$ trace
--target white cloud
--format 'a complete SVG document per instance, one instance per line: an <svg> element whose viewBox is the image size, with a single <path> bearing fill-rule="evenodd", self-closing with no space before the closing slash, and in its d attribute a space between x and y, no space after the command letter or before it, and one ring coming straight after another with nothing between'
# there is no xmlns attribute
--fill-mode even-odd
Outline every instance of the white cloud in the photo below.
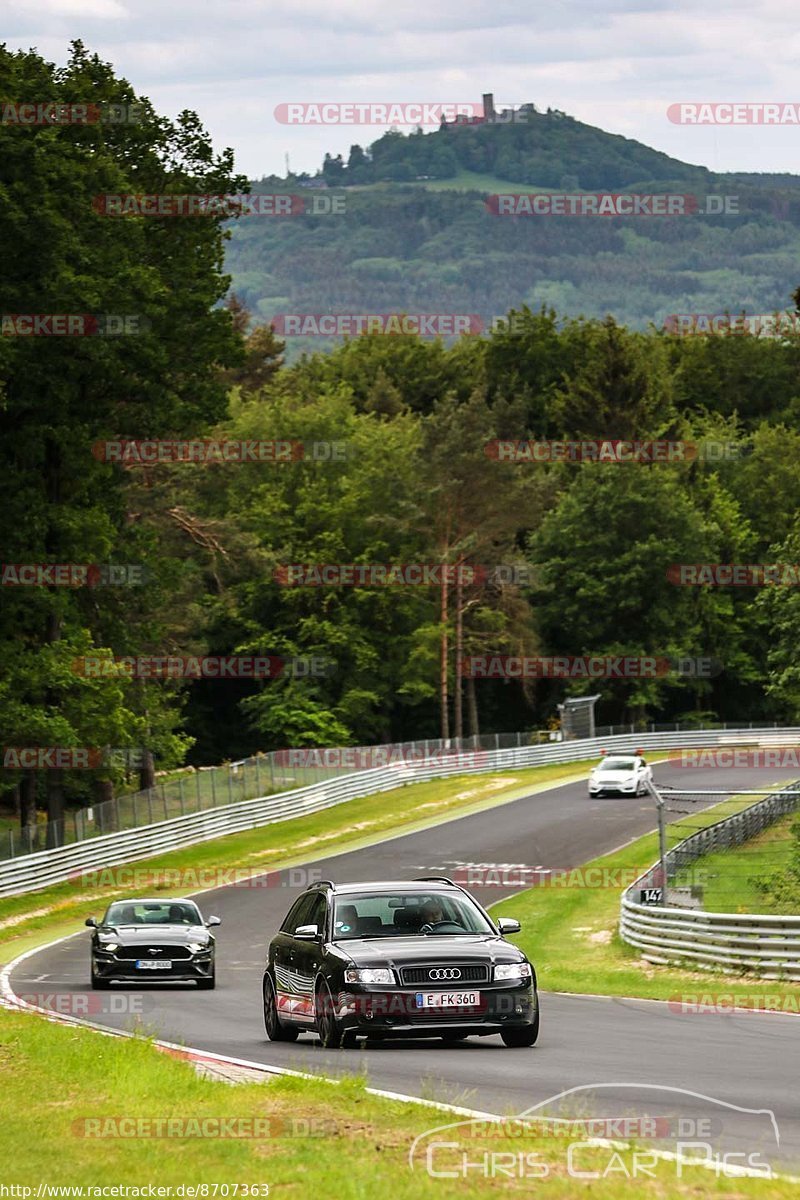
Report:
<svg viewBox="0 0 800 1200"><path fill-rule="evenodd" d="M276 105L288 101L477 101L490 89L503 104L532 99L537 105L557 107L591 123L642 141L675 156L723 170L796 170L796 133L792 128L766 130L755 127L692 129L669 124L666 107L680 100L795 100L799 34L794 10L782 0L727 0L724 10L710 0L602 0L568 0L538 8L520 0L439 0L435 5L403 0L382 6L368 0L86 0L5 0L7 44L15 49L36 45L48 58L63 63L69 40L80 37L170 116L185 108L196 109L218 143L236 148L238 168L254 175L283 170L284 152L289 151L294 169L316 169L327 150L346 153L353 142L370 143L383 131L376 127L299 128L278 125L272 117Z"/></svg>
<svg viewBox="0 0 800 1200"><path fill-rule="evenodd" d="M5 14L26 14L33 18L38 17L44 25L48 16L75 18L83 18L103 20L129 18L130 14L120 0L38 0L35 14L30 13L31 5L24 0L5 0Z"/></svg>

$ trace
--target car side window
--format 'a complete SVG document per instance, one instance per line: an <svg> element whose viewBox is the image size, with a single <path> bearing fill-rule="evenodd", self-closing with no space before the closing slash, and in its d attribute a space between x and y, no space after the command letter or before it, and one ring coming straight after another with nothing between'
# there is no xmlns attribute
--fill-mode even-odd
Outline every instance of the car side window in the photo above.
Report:
<svg viewBox="0 0 800 1200"><path fill-rule="evenodd" d="M325 934L326 907L326 899L324 894L318 893L314 898L313 904L309 914L299 923L304 924L317 924L318 932Z"/></svg>
<svg viewBox="0 0 800 1200"><path fill-rule="evenodd" d="M292 935L299 926L299 925L309 923L305 920L304 913L310 912L311 906L315 897L308 894L304 894L295 903L290 910L281 927L281 931Z"/></svg>

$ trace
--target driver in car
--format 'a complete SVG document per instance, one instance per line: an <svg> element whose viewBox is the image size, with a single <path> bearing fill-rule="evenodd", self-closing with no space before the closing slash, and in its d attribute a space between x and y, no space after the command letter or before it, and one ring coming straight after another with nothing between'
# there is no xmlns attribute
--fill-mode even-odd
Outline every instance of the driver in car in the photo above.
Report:
<svg viewBox="0 0 800 1200"><path fill-rule="evenodd" d="M459 925L459 922L445 916L441 902L437 898L433 898L425 903L422 910L422 923L420 927L420 932L428 932L438 924Z"/></svg>

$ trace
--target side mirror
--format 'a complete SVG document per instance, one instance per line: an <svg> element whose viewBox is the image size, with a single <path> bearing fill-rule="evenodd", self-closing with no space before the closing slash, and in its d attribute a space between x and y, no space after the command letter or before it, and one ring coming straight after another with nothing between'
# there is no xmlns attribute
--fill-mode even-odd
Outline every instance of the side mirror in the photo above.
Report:
<svg viewBox="0 0 800 1200"><path fill-rule="evenodd" d="M497 923L499 931L503 935L521 932L521 927L520 922L516 919L504 917L500 917Z"/></svg>
<svg viewBox="0 0 800 1200"><path fill-rule="evenodd" d="M314 924L300 926L296 929L293 936L298 939L305 940L315 940L318 936L318 926Z"/></svg>
<svg viewBox="0 0 800 1200"><path fill-rule="evenodd" d="M88 927L92 927L97 928L97 920L93 917L88 917L85 921L85 925Z"/></svg>
<svg viewBox="0 0 800 1200"><path fill-rule="evenodd" d="M208 928L221 925L221 919L217 916L211 915L205 923L206 927Z"/></svg>

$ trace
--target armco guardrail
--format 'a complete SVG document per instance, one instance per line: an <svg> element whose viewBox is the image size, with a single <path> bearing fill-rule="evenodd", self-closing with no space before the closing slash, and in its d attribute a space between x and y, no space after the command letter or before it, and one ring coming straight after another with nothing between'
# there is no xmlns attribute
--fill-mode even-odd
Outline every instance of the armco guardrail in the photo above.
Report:
<svg viewBox="0 0 800 1200"><path fill-rule="evenodd" d="M397 761L425 761L440 754L446 757L457 751L494 751L550 744L560 736L546 729L529 732L495 733L445 741L428 739L403 743L328 749L278 750L214 767L189 768L162 777L150 788L120 795L67 813L64 817L50 821L38 819L22 828L0 832L0 860L22 856L111 833L116 833L238 802L276 794ZM681 732L691 727L678 724L638 727L634 725L597 728L594 736L606 739L616 735ZM760 737L783 736L775 725L771 731L761 727ZM713 726L727 732L727 724Z"/></svg>
<svg viewBox="0 0 800 1200"><path fill-rule="evenodd" d="M78 842L0 862L0 896L38 890L86 871L135 861L166 851L321 810L351 799L385 791L406 783L457 774L489 772L597 758L602 748L629 753L640 747L648 750L714 746L721 735L729 738L734 731L729 727L725 730L676 731L667 733L637 733L488 751L450 748L440 743L419 743L422 759L418 764L383 767L347 774L276 795L257 797L116 832L96 835ZM743 741L774 732L774 726L761 730L748 726L739 731ZM800 727L783 730L787 739L800 739ZM392 751L395 747L377 747L372 749ZM428 745L427 757L421 752Z"/></svg>
<svg viewBox="0 0 800 1200"><path fill-rule="evenodd" d="M620 935L625 942L641 950L644 959L656 963L690 961L697 966L722 968L729 971L749 970L768 978L800 979L800 915L771 915L711 912L690 908L644 905L632 899L640 890L662 882L660 864L655 864L625 891L621 900ZM691 862L704 854L743 843L783 816L800 808L800 784L799 780L780 791L770 795L738 813L694 833L668 852L665 859L666 877L664 885Z"/></svg>

